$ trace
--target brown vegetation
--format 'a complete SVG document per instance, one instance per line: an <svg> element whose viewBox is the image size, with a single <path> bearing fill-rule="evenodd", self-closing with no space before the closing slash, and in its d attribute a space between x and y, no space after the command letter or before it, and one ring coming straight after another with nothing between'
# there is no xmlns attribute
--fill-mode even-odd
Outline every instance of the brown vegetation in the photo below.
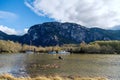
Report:
<svg viewBox="0 0 120 80"><path fill-rule="evenodd" d="M74 76L73 78L73 76L63 77L55 75L56 76L41 76L30 78L32 77L21 77L17 78L9 74L2 74L4 75L0 75L0 80L109 80L106 78L96 77L92 78L88 77L87 78L83 77L79 77L78 75L78 77Z"/></svg>
<svg viewBox="0 0 120 80"><path fill-rule="evenodd" d="M88 44L87 44L84 42L83 42L79 44L65 44L61 46L54 46L44 47L38 46L40 47L33 46L29 47L31 46L25 44L23 45L17 42L10 41L6 41L0 40L0 53L17 53L24 52L31 49L32 50L36 52L37 53L42 53L40 52L45 53L46 53L50 51L57 51L64 50L68 51L72 53L83 53L81 54L86 53L93 53L91 54L95 53L99 53L102 54L100 53L109 54L114 54L112 53L119 54L120 52L120 41L98 41L92 42Z"/></svg>

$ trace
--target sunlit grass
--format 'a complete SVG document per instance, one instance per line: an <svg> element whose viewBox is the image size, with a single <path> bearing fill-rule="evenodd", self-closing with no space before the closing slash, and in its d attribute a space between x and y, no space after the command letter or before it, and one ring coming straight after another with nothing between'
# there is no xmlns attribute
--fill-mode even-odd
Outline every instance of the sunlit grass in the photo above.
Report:
<svg viewBox="0 0 120 80"><path fill-rule="evenodd" d="M53 76L40 76L32 78L30 77L20 77L18 78L13 76L9 74L2 74L4 75L0 75L0 80L107 80L109 79L99 77L93 78L87 77L89 78L79 77L69 77L71 76L67 77L62 77L57 75Z"/></svg>

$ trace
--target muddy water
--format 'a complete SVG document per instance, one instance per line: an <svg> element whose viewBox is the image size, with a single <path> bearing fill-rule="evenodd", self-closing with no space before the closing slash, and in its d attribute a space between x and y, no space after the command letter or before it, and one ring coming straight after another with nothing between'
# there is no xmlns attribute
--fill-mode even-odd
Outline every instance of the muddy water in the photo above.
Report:
<svg viewBox="0 0 120 80"><path fill-rule="evenodd" d="M82 54L84 55L79 54L65 55L60 56L64 59L63 60L59 60L58 57L58 55L39 54L29 54L31 55L25 54L1 54L0 57L0 73L10 73L16 76L29 76L46 75L56 74L61 75L72 75L88 77L98 77L98 76L102 77L106 77L110 79L111 80L119 80L120 78L120 55L113 55L95 54Z"/></svg>

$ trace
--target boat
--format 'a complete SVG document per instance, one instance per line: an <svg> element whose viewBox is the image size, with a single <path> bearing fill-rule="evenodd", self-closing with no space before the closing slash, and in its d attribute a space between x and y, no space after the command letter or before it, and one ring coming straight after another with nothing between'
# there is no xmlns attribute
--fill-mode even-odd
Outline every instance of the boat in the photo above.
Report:
<svg viewBox="0 0 120 80"><path fill-rule="evenodd" d="M28 50L24 53L28 54L32 54L35 53L31 50Z"/></svg>
<svg viewBox="0 0 120 80"><path fill-rule="evenodd" d="M57 52L55 51L52 51L48 52L48 54L57 54Z"/></svg>
<svg viewBox="0 0 120 80"><path fill-rule="evenodd" d="M58 51L58 54L69 54L71 53L63 50L60 51Z"/></svg>
<svg viewBox="0 0 120 80"><path fill-rule="evenodd" d="M63 50L62 50L57 52L55 51L51 51L47 53L50 54L66 54L64 55L69 54L71 53Z"/></svg>

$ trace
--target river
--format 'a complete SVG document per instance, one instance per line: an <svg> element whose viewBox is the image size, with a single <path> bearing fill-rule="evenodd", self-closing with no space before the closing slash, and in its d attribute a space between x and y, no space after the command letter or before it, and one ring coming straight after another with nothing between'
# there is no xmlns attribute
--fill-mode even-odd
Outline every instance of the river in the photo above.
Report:
<svg viewBox="0 0 120 80"><path fill-rule="evenodd" d="M40 54L29 54L31 55L25 54L0 54L0 73L9 73L19 77L20 76L31 76L46 75L50 75L55 74L67 76L68 75L74 75L84 77L106 77L111 80L119 80L120 78L120 55L102 54L77 54L65 55L61 55L61 57L65 60L60 60L58 59L58 55Z"/></svg>

